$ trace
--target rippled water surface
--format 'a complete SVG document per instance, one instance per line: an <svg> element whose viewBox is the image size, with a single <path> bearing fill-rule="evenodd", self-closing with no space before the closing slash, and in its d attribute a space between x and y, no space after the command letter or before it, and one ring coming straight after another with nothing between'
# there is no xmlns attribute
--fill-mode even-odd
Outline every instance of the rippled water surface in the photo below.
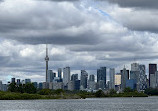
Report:
<svg viewBox="0 0 158 111"><path fill-rule="evenodd" d="M96 98L87 99L81 100L83 99L71 100L21 100L23 101L19 100L12 101L4 100L0 101L0 111L158 111L158 97L149 97L147 98L108 98L94 99Z"/></svg>

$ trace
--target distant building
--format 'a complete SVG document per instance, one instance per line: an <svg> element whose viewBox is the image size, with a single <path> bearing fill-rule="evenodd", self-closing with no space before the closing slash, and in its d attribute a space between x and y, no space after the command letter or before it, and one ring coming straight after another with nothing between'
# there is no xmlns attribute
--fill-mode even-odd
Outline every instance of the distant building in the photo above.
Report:
<svg viewBox="0 0 158 111"><path fill-rule="evenodd" d="M25 79L25 84L30 83L31 83L31 79Z"/></svg>
<svg viewBox="0 0 158 111"><path fill-rule="evenodd" d="M52 82L54 78L54 75L52 70L48 70L47 73L47 77L46 78L48 83Z"/></svg>
<svg viewBox="0 0 158 111"><path fill-rule="evenodd" d="M103 83L103 87L104 85L103 90L106 86L106 67L102 67L99 69L97 69L97 83L100 84L99 82Z"/></svg>
<svg viewBox="0 0 158 111"><path fill-rule="evenodd" d="M105 88L105 85L104 80L99 80L97 83L97 89L102 90L106 89Z"/></svg>
<svg viewBox="0 0 158 111"><path fill-rule="evenodd" d="M58 76L61 80L62 78L62 68L58 68Z"/></svg>
<svg viewBox="0 0 158 111"><path fill-rule="evenodd" d="M139 84L138 82L139 86L139 90L137 91L144 91L147 87L147 77L145 67L145 65L139 65L139 72L140 70L139 79Z"/></svg>
<svg viewBox="0 0 158 111"><path fill-rule="evenodd" d="M52 91L53 87L53 82L50 82L49 85L49 89L51 89Z"/></svg>
<svg viewBox="0 0 158 111"><path fill-rule="evenodd" d="M152 78L153 80L154 75L157 70L157 64L149 64L149 86L152 87L153 86L152 82L153 84Z"/></svg>
<svg viewBox="0 0 158 111"><path fill-rule="evenodd" d="M116 74L115 77L115 85L121 85L121 74Z"/></svg>
<svg viewBox="0 0 158 111"><path fill-rule="evenodd" d="M74 89L74 82L73 81L69 81L68 84L68 90L73 91Z"/></svg>
<svg viewBox="0 0 158 111"><path fill-rule="evenodd" d="M2 91L7 91L8 87L7 84L2 84Z"/></svg>
<svg viewBox="0 0 158 111"><path fill-rule="evenodd" d="M158 88L158 71L156 71L155 74L156 84L156 88Z"/></svg>
<svg viewBox="0 0 158 111"><path fill-rule="evenodd" d="M15 78L11 78L11 83L15 83Z"/></svg>
<svg viewBox="0 0 158 111"><path fill-rule="evenodd" d="M53 84L53 89L55 90L59 89L63 89L63 87L64 87L62 82L56 82L54 83Z"/></svg>
<svg viewBox="0 0 158 111"><path fill-rule="evenodd" d="M39 83L38 87L39 89L43 89L43 83Z"/></svg>
<svg viewBox="0 0 158 111"><path fill-rule="evenodd" d="M90 75L89 77L89 81L95 81L95 76L94 75Z"/></svg>
<svg viewBox="0 0 158 111"><path fill-rule="evenodd" d="M33 82L34 87L37 88L38 88L38 83L37 82Z"/></svg>
<svg viewBox="0 0 158 111"><path fill-rule="evenodd" d="M63 69L63 80L64 86L67 86L69 81L70 81L70 67L67 67Z"/></svg>
<svg viewBox="0 0 158 111"><path fill-rule="evenodd" d="M88 88L87 87L88 79L88 74L85 70L81 70L81 77L80 86L84 89Z"/></svg>
<svg viewBox="0 0 158 111"><path fill-rule="evenodd" d="M42 89L49 89L49 83L47 82L43 82L42 85Z"/></svg>
<svg viewBox="0 0 158 111"><path fill-rule="evenodd" d="M78 74L72 74L71 77L71 81L75 81L78 80Z"/></svg>
<svg viewBox="0 0 158 111"><path fill-rule="evenodd" d="M137 84L139 81L140 75L140 71L139 70L137 71L130 71L130 79L131 79L136 81Z"/></svg>
<svg viewBox="0 0 158 111"><path fill-rule="evenodd" d="M134 90L135 88L136 90L136 80L132 79L128 80L126 80L126 87L129 87Z"/></svg>
<svg viewBox="0 0 158 111"><path fill-rule="evenodd" d="M129 80L129 70L126 70L126 68L123 68L123 70L121 70L121 90L123 91L126 87L126 81Z"/></svg>
<svg viewBox="0 0 158 111"><path fill-rule="evenodd" d="M139 71L139 64L137 63L132 63L131 66L131 71Z"/></svg>
<svg viewBox="0 0 158 111"><path fill-rule="evenodd" d="M109 70L110 76L110 84L109 89L115 89L115 69L114 68L110 68L110 72Z"/></svg>
<svg viewBox="0 0 158 111"><path fill-rule="evenodd" d="M76 80L74 84L74 90L80 90L80 80Z"/></svg>
<svg viewBox="0 0 158 111"><path fill-rule="evenodd" d="M88 84L88 89L91 90L96 90L96 86L95 77L94 75L90 75L89 77Z"/></svg>
<svg viewBox="0 0 158 111"><path fill-rule="evenodd" d="M20 85L21 83L20 79L17 79L17 85Z"/></svg>
<svg viewBox="0 0 158 111"><path fill-rule="evenodd" d="M3 91L3 85L1 80L0 83L0 91Z"/></svg>

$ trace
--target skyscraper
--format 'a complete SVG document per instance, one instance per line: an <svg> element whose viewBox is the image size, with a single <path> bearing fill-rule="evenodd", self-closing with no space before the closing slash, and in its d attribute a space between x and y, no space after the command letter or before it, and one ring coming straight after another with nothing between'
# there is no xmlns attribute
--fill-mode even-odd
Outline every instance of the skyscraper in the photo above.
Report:
<svg viewBox="0 0 158 111"><path fill-rule="evenodd" d="M11 83L15 83L15 78L11 78Z"/></svg>
<svg viewBox="0 0 158 111"><path fill-rule="evenodd" d="M62 69L60 68L58 68L58 76L61 80L62 76Z"/></svg>
<svg viewBox="0 0 158 111"><path fill-rule="evenodd" d="M139 78L139 91L145 90L147 87L147 77L145 71L146 73L145 69L145 65L139 65L139 69L140 73Z"/></svg>
<svg viewBox="0 0 158 111"><path fill-rule="evenodd" d="M89 81L95 81L95 76L94 75L90 75L89 77Z"/></svg>
<svg viewBox="0 0 158 111"><path fill-rule="evenodd" d="M88 74L85 70L81 70L81 79L80 83L81 89L86 89L87 87L88 78Z"/></svg>
<svg viewBox="0 0 158 111"><path fill-rule="evenodd" d="M0 82L0 91L4 90L3 89L3 85L1 80Z"/></svg>
<svg viewBox="0 0 158 111"><path fill-rule="evenodd" d="M64 86L67 86L69 81L70 81L70 67L67 67L63 69L63 80Z"/></svg>
<svg viewBox="0 0 158 111"><path fill-rule="evenodd" d="M126 70L125 66L122 71L121 69L121 90L123 91L125 89L126 85L126 81L129 80L129 72L130 71Z"/></svg>
<svg viewBox="0 0 158 111"><path fill-rule="evenodd" d="M71 79L71 81L75 81L78 80L78 74L72 74Z"/></svg>
<svg viewBox="0 0 158 111"><path fill-rule="evenodd" d="M153 76L157 70L157 64L149 64L149 86L152 86L152 82L153 84L152 79L155 77Z"/></svg>
<svg viewBox="0 0 158 111"><path fill-rule="evenodd" d="M48 82L47 79L48 75L47 77L48 72L47 74L48 68L48 63L49 59L48 54L48 48L46 44L46 55L45 59L46 63L46 82Z"/></svg>
<svg viewBox="0 0 158 111"><path fill-rule="evenodd" d="M105 89L106 85L106 67L102 67L99 69L97 69L97 83L101 84L99 83L101 83L104 87ZM100 82L100 81L101 81L102 82Z"/></svg>
<svg viewBox="0 0 158 111"><path fill-rule="evenodd" d="M110 89L115 89L115 69L114 68L110 68L110 72L109 70L110 74Z"/></svg>
<svg viewBox="0 0 158 111"><path fill-rule="evenodd" d="M88 89L91 90L96 90L96 86L95 77L94 75L90 75L89 77L88 84Z"/></svg>
<svg viewBox="0 0 158 111"><path fill-rule="evenodd" d="M46 77L47 75L46 79L48 83L52 82L54 77L53 71L52 70L48 70L47 73Z"/></svg>
<svg viewBox="0 0 158 111"><path fill-rule="evenodd" d="M137 63L132 63L131 66L131 71L139 71L139 64Z"/></svg>

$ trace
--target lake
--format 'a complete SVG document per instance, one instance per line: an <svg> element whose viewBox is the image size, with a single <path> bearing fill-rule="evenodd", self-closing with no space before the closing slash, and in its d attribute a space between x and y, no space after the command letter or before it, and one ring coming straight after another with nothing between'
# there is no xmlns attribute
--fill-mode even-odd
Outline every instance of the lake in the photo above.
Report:
<svg viewBox="0 0 158 111"><path fill-rule="evenodd" d="M147 97L145 98L100 98L95 98L81 99L69 100L71 99L61 100L12 100L14 101L6 100L1 100L0 103L0 111L158 111L158 97Z"/></svg>

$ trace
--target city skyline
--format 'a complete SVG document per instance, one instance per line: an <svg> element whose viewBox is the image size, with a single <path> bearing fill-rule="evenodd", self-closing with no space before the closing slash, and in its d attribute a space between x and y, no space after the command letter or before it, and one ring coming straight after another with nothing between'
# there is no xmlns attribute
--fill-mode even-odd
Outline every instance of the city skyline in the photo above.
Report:
<svg viewBox="0 0 158 111"><path fill-rule="evenodd" d="M157 46L158 48L157 37L157 7L154 5L158 2L154 0L149 1L145 0L147 4L134 0L129 0L126 2L118 0L119 1L105 0L106 1L98 0L46 0L48 1L40 0L0 0L0 61L0 80L7 82L12 77L23 79L25 78L29 78L34 81L45 81L45 61L43 60L45 56L45 44L49 44L49 69L57 72L58 68L63 68L67 66L71 67L71 74L80 74L80 70L85 70L90 74L97 74L97 69L100 67L115 68L116 73L125 66L130 70L130 63L137 62L146 65L146 74L148 74L148 63L158 63L158 55ZM145 14L146 17L142 19Z"/></svg>

